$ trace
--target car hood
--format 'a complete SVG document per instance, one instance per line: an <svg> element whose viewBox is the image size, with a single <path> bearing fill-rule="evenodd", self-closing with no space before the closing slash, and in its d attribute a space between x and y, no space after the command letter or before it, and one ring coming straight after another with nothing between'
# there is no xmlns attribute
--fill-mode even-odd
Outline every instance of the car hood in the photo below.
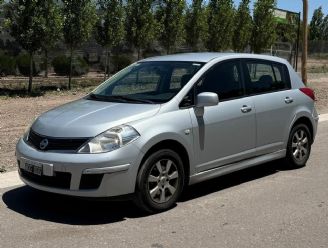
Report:
<svg viewBox="0 0 328 248"><path fill-rule="evenodd" d="M122 103L97 101L82 99L76 101L60 106L45 113L38 117L32 126L32 129L39 134L52 137L93 137L103 132L112 127L152 116L156 114L160 109L160 105L154 104L140 104Z"/></svg>

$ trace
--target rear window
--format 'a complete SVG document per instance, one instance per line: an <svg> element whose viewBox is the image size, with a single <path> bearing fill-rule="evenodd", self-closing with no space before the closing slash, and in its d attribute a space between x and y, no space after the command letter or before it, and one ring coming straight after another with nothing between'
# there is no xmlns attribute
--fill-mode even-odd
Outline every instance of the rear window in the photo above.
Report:
<svg viewBox="0 0 328 248"><path fill-rule="evenodd" d="M290 80L288 72L286 65L267 61L257 61L251 60L253 61L247 61L244 69L245 73L246 89L247 94L256 94L270 92L279 91L287 89L290 89Z"/></svg>

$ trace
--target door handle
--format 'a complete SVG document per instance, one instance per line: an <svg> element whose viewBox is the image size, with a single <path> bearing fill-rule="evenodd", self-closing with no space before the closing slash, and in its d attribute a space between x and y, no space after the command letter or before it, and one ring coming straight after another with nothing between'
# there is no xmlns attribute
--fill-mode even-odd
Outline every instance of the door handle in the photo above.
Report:
<svg viewBox="0 0 328 248"><path fill-rule="evenodd" d="M252 111L252 107L251 106L243 105L242 109L241 107L241 112L243 113L247 113Z"/></svg>
<svg viewBox="0 0 328 248"><path fill-rule="evenodd" d="M285 101L286 105L287 104L293 103L294 100L292 98L288 97L286 97L284 101Z"/></svg>

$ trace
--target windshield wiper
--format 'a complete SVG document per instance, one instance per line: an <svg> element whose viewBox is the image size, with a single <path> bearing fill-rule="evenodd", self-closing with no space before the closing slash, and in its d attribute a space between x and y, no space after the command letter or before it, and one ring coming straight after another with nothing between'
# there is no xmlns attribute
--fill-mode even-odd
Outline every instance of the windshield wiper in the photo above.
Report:
<svg viewBox="0 0 328 248"><path fill-rule="evenodd" d="M108 96L110 97L118 99L122 99L123 100L132 102L147 103L151 103L153 104L154 102L150 100L145 99L133 98L126 96L118 95L114 95L112 96Z"/></svg>
<svg viewBox="0 0 328 248"><path fill-rule="evenodd" d="M88 95L90 96L89 97L93 99L101 100L105 101L120 100L126 102L134 102L145 103L149 103L153 104L154 102L150 100L145 99L141 99L133 98L125 96L119 95L110 95L112 96L99 95L92 93Z"/></svg>

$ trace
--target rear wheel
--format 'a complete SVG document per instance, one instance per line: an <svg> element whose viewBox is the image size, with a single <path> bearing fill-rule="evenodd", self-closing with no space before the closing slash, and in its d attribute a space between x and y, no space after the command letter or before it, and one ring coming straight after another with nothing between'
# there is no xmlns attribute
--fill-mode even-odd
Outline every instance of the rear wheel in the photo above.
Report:
<svg viewBox="0 0 328 248"><path fill-rule="evenodd" d="M140 169L137 180L136 195L136 202L138 206L150 213L164 211L173 207L175 203L181 194L184 186L184 173L183 162L178 154L171 150L164 149L153 153L146 160Z"/></svg>
<svg viewBox="0 0 328 248"><path fill-rule="evenodd" d="M310 155L312 142L312 138L308 127L304 124L297 124L299 125L294 126L290 134L289 140L288 142L286 158L287 165L291 168L300 168L306 165L306 163L308 160Z"/></svg>

